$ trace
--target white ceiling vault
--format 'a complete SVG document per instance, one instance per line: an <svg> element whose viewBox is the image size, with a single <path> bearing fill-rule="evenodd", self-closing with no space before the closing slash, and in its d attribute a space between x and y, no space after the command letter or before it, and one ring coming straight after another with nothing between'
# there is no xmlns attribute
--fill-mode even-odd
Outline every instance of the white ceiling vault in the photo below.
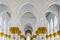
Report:
<svg viewBox="0 0 60 40"><path fill-rule="evenodd" d="M27 15L25 15L25 17L29 17L27 15L30 15L36 19L32 19L34 22L33 22L33 26L32 26L33 30L34 31L33 34L35 34L35 32L37 30L38 27L46 27L48 22L46 18L46 13L51 12L54 13L58 18L60 20L59 16L60 17L60 14L59 13L60 13L60 0L0 0L0 6L2 4L6 5L9 8L9 11L6 12L9 12L11 16L11 19L10 19L10 25L11 27L19 27L21 30L23 35L24 34L24 29L25 27L24 26L25 26L25 23L24 26L22 26L23 24L22 23L24 23L24 22L21 21L22 20L22 17L25 13L29 12L32 13L32 14L27 14ZM3 11L0 12L0 13L7 9L4 8L4 10L2 9ZM2 8L0 7L0 9ZM55 4L57 4L55 5ZM57 6L57 5L59 5ZM34 14L32 15L32 14ZM34 23L35 22L35 24ZM27 21L27 20L26 21ZM31 20L30 20L31 21ZM59 23L60 23L60 22Z"/></svg>

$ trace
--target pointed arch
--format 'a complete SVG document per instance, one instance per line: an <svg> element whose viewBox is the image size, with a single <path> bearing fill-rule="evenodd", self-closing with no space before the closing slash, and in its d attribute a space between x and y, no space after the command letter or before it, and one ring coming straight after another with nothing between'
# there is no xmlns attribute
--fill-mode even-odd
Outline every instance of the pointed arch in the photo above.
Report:
<svg viewBox="0 0 60 40"><path fill-rule="evenodd" d="M30 12L26 12L21 18L21 24L24 29L24 33L26 29L27 30L31 30L31 33L33 31L32 27L33 29L36 24L36 17Z"/></svg>
<svg viewBox="0 0 60 40"><path fill-rule="evenodd" d="M1 19L0 20L2 20L2 22L0 22L2 25L1 27L0 25L0 32L4 33L5 34L9 34L9 27L11 27L7 25L9 25L9 21L11 17L9 10L10 12L10 10L7 5L3 4L0 4L0 15Z"/></svg>
<svg viewBox="0 0 60 40"><path fill-rule="evenodd" d="M19 8L18 12L19 11L18 14L19 14L20 21L22 21L20 22L22 27L19 28L24 29L26 24L31 24L32 25L32 27L36 27L37 17L36 15L38 12L36 8L33 4L30 3L25 3ZM33 32L35 28L33 28ZM24 33L24 30L23 33ZM24 27L22 28L22 27ZM23 20L24 20L24 21Z"/></svg>

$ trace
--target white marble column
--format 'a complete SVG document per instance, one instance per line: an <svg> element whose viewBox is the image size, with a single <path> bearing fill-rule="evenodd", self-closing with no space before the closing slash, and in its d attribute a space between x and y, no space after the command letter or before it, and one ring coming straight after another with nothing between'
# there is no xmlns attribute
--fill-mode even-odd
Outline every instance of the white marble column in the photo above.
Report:
<svg viewBox="0 0 60 40"><path fill-rule="evenodd" d="M3 32L2 29L1 25L0 28L0 32ZM3 40L3 37L0 36L0 40Z"/></svg>
<svg viewBox="0 0 60 40"><path fill-rule="evenodd" d="M58 37L59 39L60 40L60 36Z"/></svg>
<svg viewBox="0 0 60 40"><path fill-rule="evenodd" d="M46 34L41 34L41 40L46 40Z"/></svg>
<svg viewBox="0 0 60 40"><path fill-rule="evenodd" d="M15 36L15 40L20 40L20 38L16 33Z"/></svg>
<svg viewBox="0 0 60 40"><path fill-rule="evenodd" d="M7 34L10 35L11 35L10 31L9 28L10 30L10 25L8 21L7 24ZM12 39L10 38L8 38L8 40Z"/></svg>
<svg viewBox="0 0 60 40"><path fill-rule="evenodd" d="M55 15L54 22L54 32L57 32L59 30L58 25L58 21L56 16ZM57 37L58 39L58 36L54 37L55 40L56 40Z"/></svg>
<svg viewBox="0 0 60 40"><path fill-rule="evenodd" d="M19 40L21 40L20 36L18 35Z"/></svg>
<svg viewBox="0 0 60 40"><path fill-rule="evenodd" d="M54 32L56 32L60 29L58 28L59 26L58 25L58 21L56 16L55 15L54 22Z"/></svg>
<svg viewBox="0 0 60 40"><path fill-rule="evenodd" d="M14 36L15 35L11 34L11 40L14 40Z"/></svg>
<svg viewBox="0 0 60 40"><path fill-rule="evenodd" d="M51 18L50 25L50 34L53 34L53 20ZM50 38L50 40L54 40L54 36Z"/></svg>
<svg viewBox="0 0 60 40"><path fill-rule="evenodd" d="M7 25L7 20L5 18L3 21L3 27L4 25L3 29L4 27L3 33L6 34L7 34L7 28L8 30ZM3 40L7 40L8 39L3 36Z"/></svg>
<svg viewBox="0 0 60 40"><path fill-rule="evenodd" d="M39 35L38 34L37 40L41 40L41 36Z"/></svg>
<svg viewBox="0 0 60 40"><path fill-rule="evenodd" d="M47 34L45 35L49 35L49 27L50 27L48 22L47 27ZM47 38L47 40L50 40L50 38Z"/></svg>
<svg viewBox="0 0 60 40"><path fill-rule="evenodd" d="M3 32L3 19L1 15L0 18L0 32ZM3 40L3 37L0 36L0 40Z"/></svg>

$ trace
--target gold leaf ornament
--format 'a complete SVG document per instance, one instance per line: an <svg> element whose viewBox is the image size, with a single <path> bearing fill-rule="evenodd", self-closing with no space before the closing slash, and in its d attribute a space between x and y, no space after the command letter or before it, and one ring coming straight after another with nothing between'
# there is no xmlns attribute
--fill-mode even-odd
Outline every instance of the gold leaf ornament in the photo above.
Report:
<svg viewBox="0 0 60 40"><path fill-rule="evenodd" d="M8 35L7 38L11 38L11 35Z"/></svg>
<svg viewBox="0 0 60 40"><path fill-rule="evenodd" d="M21 32L18 27L11 27L10 30L11 33L20 35L21 33Z"/></svg>
<svg viewBox="0 0 60 40"><path fill-rule="evenodd" d="M21 40L22 38L26 38L25 37L24 35L20 35Z"/></svg>
<svg viewBox="0 0 60 40"><path fill-rule="evenodd" d="M2 35L6 38L9 36L6 34Z"/></svg>
<svg viewBox="0 0 60 40"><path fill-rule="evenodd" d="M37 35L33 35L32 38L37 38Z"/></svg>
<svg viewBox="0 0 60 40"><path fill-rule="evenodd" d="M0 32L0 36L2 37L3 36L3 32Z"/></svg>
<svg viewBox="0 0 60 40"><path fill-rule="evenodd" d="M56 32L58 33L59 37L60 35L60 30Z"/></svg>
<svg viewBox="0 0 60 40"><path fill-rule="evenodd" d="M59 34L56 32L53 33L54 37L55 37Z"/></svg>
<svg viewBox="0 0 60 40"><path fill-rule="evenodd" d="M53 34L49 34L49 37L52 38L53 36Z"/></svg>
<svg viewBox="0 0 60 40"><path fill-rule="evenodd" d="M51 36L47 35L46 34L46 38L49 38Z"/></svg>
<svg viewBox="0 0 60 40"><path fill-rule="evenodd" d="M47 32L47 28L45 27L39 27L36 32L37 35L41 34L45 34Z"/></svg>

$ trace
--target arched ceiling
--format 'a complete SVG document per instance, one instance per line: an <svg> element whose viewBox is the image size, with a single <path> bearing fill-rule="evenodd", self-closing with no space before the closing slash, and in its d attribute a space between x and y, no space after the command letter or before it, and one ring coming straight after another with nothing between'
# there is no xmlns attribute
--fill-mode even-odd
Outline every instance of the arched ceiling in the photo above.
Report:
<svg viewBox="0 0 60 40"><path fill-rule="evenodd" d="M8 10L10 9L9 8L10 8L12 12L11 26L19 26L20 27L21 26L20 23L21 25L20 21L21 17L27 12L31 12L33 14L32 16L33 18L33 15L36 17L37 23L37 27L42 26L46 26L47 22L45 15L46 13L45 14L46 11L53 12L56 16L58 12L57 10L59 9L57 7L59 6L53 5L55 6L50 6L50 4L58 3L57 0L50 0L46 1L48 0L42 0L44 1L38 0L39 1L35 0L29 0L31 1L27 0L23 0L25 1L19 0L4 0L6 1L2 0L0 1L1 3L1 1L5 3L10 7L8 8L7 6L5 5L1 5L0 8L1 9L0 12L2 12ZM31 14L27 14L30 18ZM24 16L27 17L26 15ZM17 19L17 23L16 21ZM41 22L42 22L42 23L41 24Z"/></svg>
<svg viewBox="0 0 60 40"><path fill-rule="evenodd" d="M33 31L35 30L36 22L36 17L30 12L26 12L21 18L21 24L23 28L24 31L28 29L31 29L29 28L26 29L26 26L30 27L29 26L31 27Z"/></svg>

